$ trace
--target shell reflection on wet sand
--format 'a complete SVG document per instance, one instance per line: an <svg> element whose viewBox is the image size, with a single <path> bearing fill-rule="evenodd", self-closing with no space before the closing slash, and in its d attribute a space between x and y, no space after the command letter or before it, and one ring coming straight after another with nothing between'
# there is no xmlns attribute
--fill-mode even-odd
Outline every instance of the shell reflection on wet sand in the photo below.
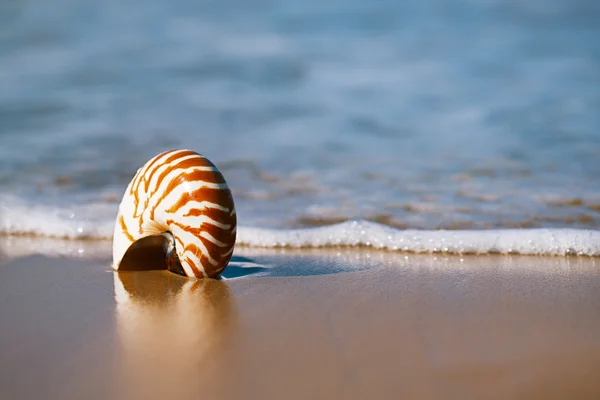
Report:
<svg viewBox="0 0 600 400"><path fill-rule="evenodd" d="M191 280L163 270L138 272L124 271L114 273L115 298L117 303L117 328L121 349L118 373L119 391L123 398L185 398L199 392L199 386L219 385L225 373L223 369L228 350L227 342L233 328L235 317L235 306L227 283L210 279L200 280ZM218 387L211 389L219 391Z"/></svg>

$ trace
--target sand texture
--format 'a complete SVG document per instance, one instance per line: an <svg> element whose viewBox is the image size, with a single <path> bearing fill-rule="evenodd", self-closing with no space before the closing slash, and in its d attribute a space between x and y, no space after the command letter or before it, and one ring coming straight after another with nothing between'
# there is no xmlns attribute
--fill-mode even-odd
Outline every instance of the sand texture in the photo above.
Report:
<svg viewBox="0 0 600 400"><path fill-rule="evenodd" d="M51 258L33 255L4 260L0 267L0 399L372 399L566 399L600 399L600 259L576 257L437 257L347 250L339 251L284 252L242 249L235 255L226 281L193 281L165 271L112 272L108 259Z"/></svg>

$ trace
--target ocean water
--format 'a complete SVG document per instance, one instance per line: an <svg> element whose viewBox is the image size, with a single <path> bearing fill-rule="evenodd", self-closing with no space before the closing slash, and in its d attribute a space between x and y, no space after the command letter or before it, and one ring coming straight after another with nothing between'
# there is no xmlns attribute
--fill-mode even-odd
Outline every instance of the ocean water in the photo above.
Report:
<svg viewBox="0 0 600 400"><path fill-rule="evenodd" d="M526 2L493 0L357 1L240 0L214 1L134 1L0 1L0 234L97 239L110 239L120 196L137 169L148 159L169 148L190 148L208 157L221 169L233 192L238 214L240 243L252 246L321 246L330 244L367 245L395 250L600 255L600 3L590 0L534 0Z"/></svg>

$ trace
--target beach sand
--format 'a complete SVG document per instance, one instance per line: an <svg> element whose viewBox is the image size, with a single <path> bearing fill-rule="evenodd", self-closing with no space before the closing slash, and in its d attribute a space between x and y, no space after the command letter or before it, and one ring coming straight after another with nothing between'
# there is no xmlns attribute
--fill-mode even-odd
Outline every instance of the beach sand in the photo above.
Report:
<svg viewBox="0 0 600 400"><path fill-rule="evenodd" d="M228 272L231 279L194 281L164 271L112 272L109 259L3 255L0 267L0 399L199 399L506 399L596 399L600 398L600 259L578 257L456 256L449 257L357 250L286 251L238 249Z"/></svg>

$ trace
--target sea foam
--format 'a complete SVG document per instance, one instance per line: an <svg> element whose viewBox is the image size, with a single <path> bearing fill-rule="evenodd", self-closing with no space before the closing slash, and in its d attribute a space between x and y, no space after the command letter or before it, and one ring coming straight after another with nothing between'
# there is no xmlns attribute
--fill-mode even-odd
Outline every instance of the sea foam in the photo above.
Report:
<svg viewBox="0 0 600 400"><path fill-rule="evenodd" d="M354 220L328 226L300 229L276 229L242 226L238 226L237 245L247 247L274 248L367 247L391 251L419 253L550 255L557 256L569 255L600 256L600 231L562 228L534 229L454 230L401 230L365 220ZM92 207L52 208L41 206L27 206L14 203L0 207L0 236L25 236L74 240L111 240L114 223L114 205L99 204Z"/></svg>
<svg viewBox="0 0 600 400"><path fill-rule="evenodd" d="M376 223L363 220L354 220L324 227L290 230L282 230L240 227L238 231L238 244L255 247L281 247L306 248L336 246L362 246L388 250L421 253L480 254L561 255L573 255L600 256L600 231L575 229L508 229L486 230L400 230Z"/></svg>

